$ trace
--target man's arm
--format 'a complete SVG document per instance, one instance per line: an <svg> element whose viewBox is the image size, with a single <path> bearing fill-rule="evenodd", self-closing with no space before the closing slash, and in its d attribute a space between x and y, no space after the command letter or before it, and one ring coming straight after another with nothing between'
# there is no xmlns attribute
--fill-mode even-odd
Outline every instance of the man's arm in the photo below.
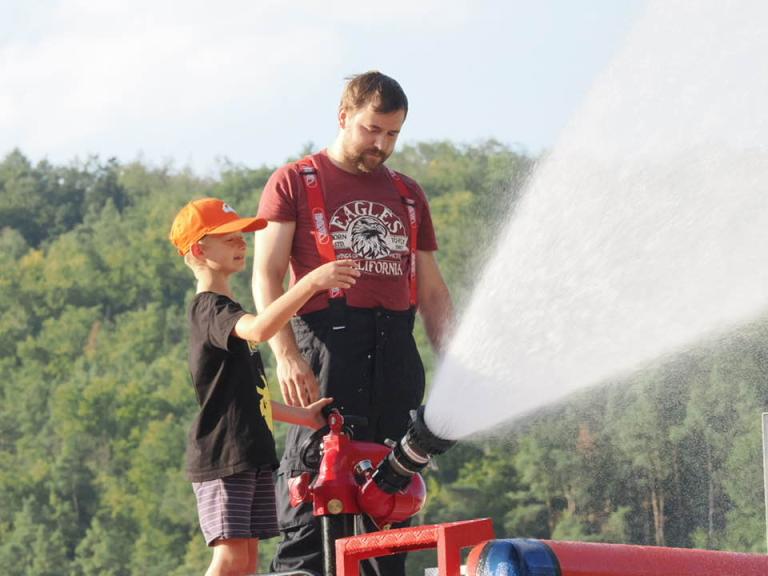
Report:
<svg viewBox="0 0 768 576"><path fill-rule="evenodd" d="M416 261L418 300L419 310L429 339L433 347L438 353L442 353L450 335L454 319L453 304L446 284L442 276L433 252L429 251L416 251Z"/></svg>
<svg viewBox="0 0 768 576"><path fill-rule="evenodd" d="M295 222L282 222L270 221L265 229L256 233L252 287L254 302L259 312L285 293L283 283L288 267L292 243L295 230ZM319 386L311 369L299 352L290 323L287 323L269 342L277 362L276 371L284 401L290 406L307 406L319 398Z"/></svg>

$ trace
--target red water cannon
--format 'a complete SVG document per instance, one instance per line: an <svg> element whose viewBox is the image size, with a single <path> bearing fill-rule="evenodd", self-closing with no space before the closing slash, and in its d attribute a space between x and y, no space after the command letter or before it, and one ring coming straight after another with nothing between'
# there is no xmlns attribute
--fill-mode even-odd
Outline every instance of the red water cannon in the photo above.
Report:
<svg viewBox="0 0 768 576"><path fill-rule="evenodd" d="M353 515L364 514L370 517L378 527L384 528L413 516L423 507L427 495L423 479L413 467L404 467L400 464L401 458L390 457L402 442L393 447L376 443L353 440L344 427L344 417L334 409L328 416L328 432L322 437L319 470L314 479L306 472L291 480L289 486L292 506L312 502L314 514L318 516ZM394 466L398 473L391 472Z"/></svg>
<svg viewBox="0 0 768 576"><path fill-rule="evenodd" d="M426 497L425 483L419 472L429 463L432 455L442 453L455 443L440 439L431 434L424 423L424 410L422 406L414 415L405 436L398 442L392 442L387 445L353 440L350 431L345 429L343 416L336 410L329 411L327 428L312 435L300 450L302 461L310 468L317 468L318 472L314 479L308 471L289 481L289 490L293 507L312 501L314 515L320 519L325 576L336 575L336 541L356 534L355 517L366 514L378 528L389 528L391 524L413 517L423 507ZM313 449L319 442L320 450Z"/></svg>

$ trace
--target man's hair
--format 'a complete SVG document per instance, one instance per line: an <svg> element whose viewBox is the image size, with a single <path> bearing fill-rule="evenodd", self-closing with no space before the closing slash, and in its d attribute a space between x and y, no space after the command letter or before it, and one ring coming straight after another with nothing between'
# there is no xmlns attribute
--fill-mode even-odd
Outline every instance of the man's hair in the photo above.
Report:
<svg viewBox="0 0 768 576"><path fill-rule="evenodd" d="M408 100L403 90L398 82L392 78L374 70L346 78L347 82L341 97L340 110L356 110L370 103L374 104L374 111L381 113L389 113L401 110L407 115L408 109Z"/></svg>

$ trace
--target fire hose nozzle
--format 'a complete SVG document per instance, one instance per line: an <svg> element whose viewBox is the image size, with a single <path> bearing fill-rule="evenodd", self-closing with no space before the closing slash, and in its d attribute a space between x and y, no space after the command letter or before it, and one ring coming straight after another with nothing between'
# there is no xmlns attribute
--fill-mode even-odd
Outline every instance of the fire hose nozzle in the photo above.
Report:
<svg viewBox="0 0 768 576"><path fill-rule="evenodd" d="M396 445L390 453L379 465L372 476L379 488L388 493L394 493L401 490L407 486L414 474L418 473L429 463L432 456L442 454L455 444L455 441L440 438L430 431L425 422L424 417L425 406L421 406L412 416L411 422L405 435Z"/></svg>
<svg viewBox="0 0 768 576"><path fill-rule="evenodd" d="M425 410L425 406L420 406L412 417L412 421L406 436L412 434L413 438L413 443L421 448L430 455L439 455L444 453L456 443L455 440L450 440L442 438L436 435L427 427L424 416Z"/></svg>

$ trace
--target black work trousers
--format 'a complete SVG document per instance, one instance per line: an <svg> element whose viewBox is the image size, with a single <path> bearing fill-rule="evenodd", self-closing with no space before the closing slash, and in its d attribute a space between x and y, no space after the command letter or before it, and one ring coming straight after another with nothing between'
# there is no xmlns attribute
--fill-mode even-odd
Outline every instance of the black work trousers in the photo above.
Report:
<svg viewBox="0 0 768 576"><path fill-rule="evenodd" d="M367 418L367 425L355 425L353 431L355 440L382 442L387 439L400 440L406 431L410 420L410 411L417 408L423 400L425 382L424 369L413 336L414 312L354 308L343 305L333 305L328 309L293 319L293 328L300 351L318 378L322 396L334 397L334 406L344 414ZM299 452L302 444L312 431L306 428L293 426L288 432L285 450L276 479L278 521L283 539L279 545L272 567L274 571L300 569L322 573L323 567L320 522L313 516L311 503L291 508L286 481L304 471L316 472L300 461ZM362 575L405 576L405 554L362 562ZM368 531L373 527L366 521Z"/></svg>

